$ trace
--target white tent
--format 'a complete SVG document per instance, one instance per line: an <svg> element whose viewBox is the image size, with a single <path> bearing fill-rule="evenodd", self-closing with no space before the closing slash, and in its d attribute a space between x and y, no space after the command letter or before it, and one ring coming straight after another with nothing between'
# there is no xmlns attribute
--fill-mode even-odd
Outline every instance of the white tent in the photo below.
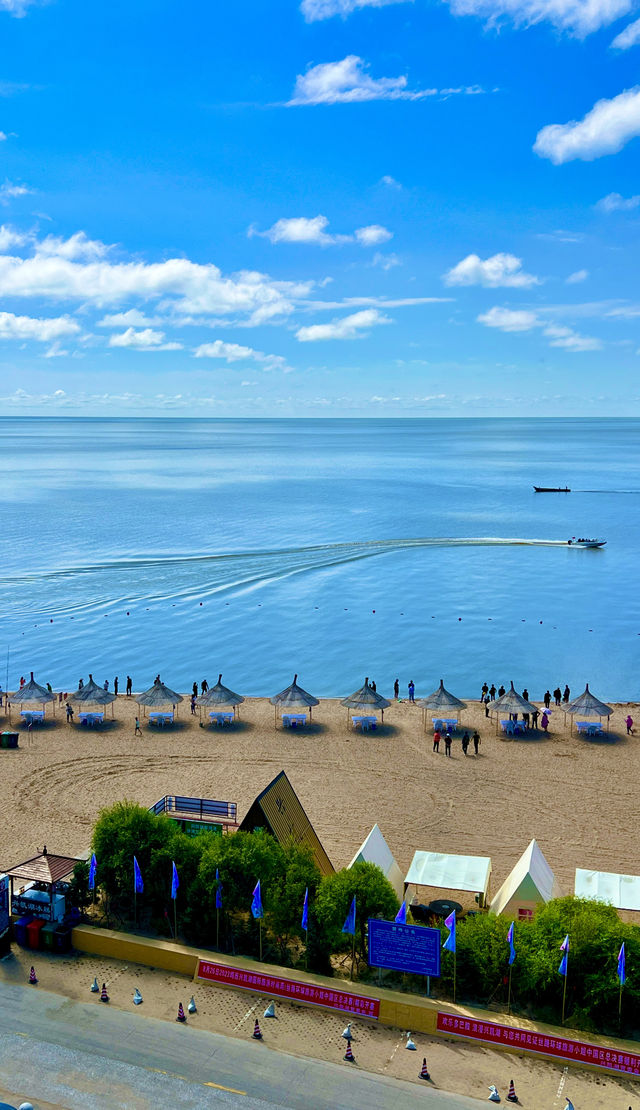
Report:
<svg viewBox="0 0 640 1110"><path fill-rule="evenodd" d="M486 899L491 872L491 858L484 857L456 855L423 851L416 851L409 869L404 880L405 890L408 885L435 887L441 889L467 891L481 894L481 906Z"/></svg>
<svg viewBox="0 0 640 1110"><path fill-rule="evenodd" d="M575 878L575 896L611 904L617 909L640 911L640 876L602 872L580 869L576 869Z"/></svg>
<svg viewBox="0 0 640 1110"><path fill-rule="evenodd" d="M495 915L506 914L513 918L525 919L531 917L537 905L562 896L562 892L548 863L535 839L533 839L491 901L489 911Z"/></svg>
<svg viewBox="0 0 640 1110"><path fill-rule="evenodd" d="M404 894L402 873L377 823L376 823L355 855L348 866L350 869L356 862L369 862L378 865L397 893L398 897L402 900Z"/></svg>

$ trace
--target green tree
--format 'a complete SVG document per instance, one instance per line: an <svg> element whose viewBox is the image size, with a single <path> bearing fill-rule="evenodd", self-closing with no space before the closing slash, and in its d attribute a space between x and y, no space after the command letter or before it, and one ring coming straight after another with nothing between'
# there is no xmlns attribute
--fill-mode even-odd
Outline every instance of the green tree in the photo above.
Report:
<svg viewBox="0 0 640 1110"><path fill-rule="evenodd" d="M379 917L391 921L399 909L399 902L395 891L378 866L368 862L358 862L348 869L344 869L322 879L317 896L315 912L321 926L325 931L332 950L336 952L350 950L352 942L350 936L341 932L354 895L356 898L356 949L366 960L367 956L366 935L366 925L369 917Z"/></svg>

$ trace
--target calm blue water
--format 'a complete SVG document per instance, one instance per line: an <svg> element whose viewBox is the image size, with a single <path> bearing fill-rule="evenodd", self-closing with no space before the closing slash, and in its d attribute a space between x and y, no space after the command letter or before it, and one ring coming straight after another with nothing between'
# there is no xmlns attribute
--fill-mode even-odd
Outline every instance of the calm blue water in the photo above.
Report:
<svg viewBox="0 0 640 1110"><path fill-rule="evenodd" d="M631 699L640 696L640 604L637 584L640 531L640 421L631 419L250 421L230 420L82 420L0 419L2 546L0 573L0 683L11 688L32 668L39 680L69 690L91 670L98 681L132 674L135 690L148 686L159 670L167 684L184 691L194 680L218 678L244 694L272 694L290 683L295 670L306 688L318 695L347 695L370 675L382 692L415 679L418 695L432 692L441 677L460 696L477 696L483 680L527 686L532 697L567 681L576 693L588 681L600 697ZM570 536L597 535L609 541L602 552L531 543L490 543L490 539L565 540ZM570 495L534 495L532 483L571 486ZM481 537L485 542L463 544L447 541Z"/></svg>

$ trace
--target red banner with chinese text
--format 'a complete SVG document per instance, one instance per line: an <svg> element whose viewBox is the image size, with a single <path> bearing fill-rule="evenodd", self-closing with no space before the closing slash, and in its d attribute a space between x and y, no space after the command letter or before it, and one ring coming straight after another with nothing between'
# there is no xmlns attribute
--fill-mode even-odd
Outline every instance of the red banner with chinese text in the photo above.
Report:
<svg viewBox="0 0 640 1110"><path fill-rule="evenodd" d="M258 992L267 995L341 1011L361 1017L378 1020L380 1001L374 999L339 990L321 987L314 984L297 981L214 963L200 959L198 965L197 978L227 986Z"/></svg>
<svg viewBox="0 0 640 1110"><path fill-rule="evenodd" d="M438 1012L437 1027L439 1031L496 1044L506 1045L522 1050L615 1070L640 1076L640 1055L602 1047L587 1043L484 1021Z"/></svg>

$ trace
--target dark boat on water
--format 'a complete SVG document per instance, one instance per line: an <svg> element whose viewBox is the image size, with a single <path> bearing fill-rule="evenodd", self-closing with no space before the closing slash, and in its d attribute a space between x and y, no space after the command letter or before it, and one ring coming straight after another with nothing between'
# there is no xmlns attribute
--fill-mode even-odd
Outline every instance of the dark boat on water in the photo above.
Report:
<svg viewBox="0 0 640 1110"><path fill-rule="evenodd" d="M538 493L540 492L547 493L553 493L551 492L559 493L561 492L566 493L572 492L569 487L539 487L534 485L534 491Z"/></svg>

